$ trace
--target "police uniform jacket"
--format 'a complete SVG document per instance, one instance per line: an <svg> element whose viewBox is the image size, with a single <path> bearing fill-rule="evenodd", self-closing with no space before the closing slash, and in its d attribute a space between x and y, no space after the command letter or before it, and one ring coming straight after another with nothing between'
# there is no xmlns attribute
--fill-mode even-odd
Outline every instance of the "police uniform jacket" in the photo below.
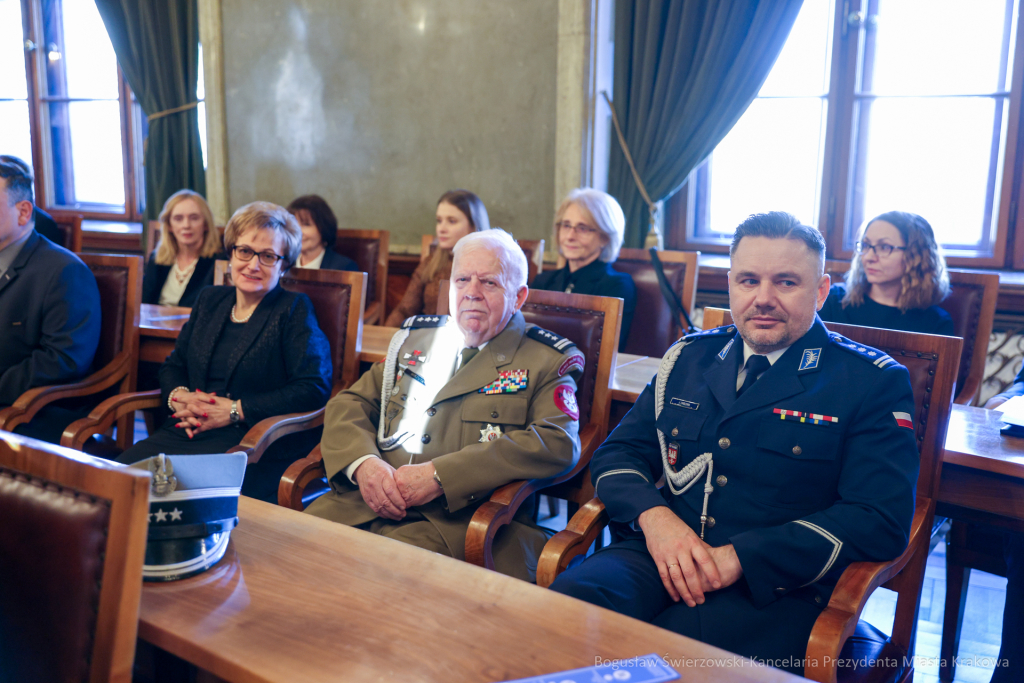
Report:
<svg viewBox="0 0 1024 683"><path fill-rule="evenodd" d="M659 375L667 371L666 361L678 356L659 397L656 380L648 385L623 421L597 451L591 465L597 496L604 502L613 521L630 523L651 506L666 505L699 534L707 483L709 487L704 540L712 546L734 545L754 606L761 607L790 593L824 606L842 570L854 561L884 561L897 557L907 546L914 506L919 457L911 421L915 406L907 369L883 353L829 332L817 318L809 331L795 343L743 394L737 398L736 378L743 358L743 342L733 325L687 336L669 350ZM711 455L711 477L703 467L688 490L670 481L659 491L655 485L665 472L676 473L704 452Z"/></svg>
<svg viewBox="0 0 1024 683"><path fill-rule="evenodd" d="M579 353L570 342L529 324L518 311L507 326L454 375L456 358L463 345L463 336L449 316L418 316L408 319L392 341L386 361L374 364L349 390L341 392L328 402L321 451L332 490L313 503L307 512L355 527L378 517L343 471L363 455L378 455L395 468L432 461L443 486L444 495L416 509L434 526L455 558L464 559L466 532L472 515L496 488L516 480L552 477L572 467L580 455L577 415L573 414L578 365L568 361ZM515 534L523 550L513 561L533 566L546 537L522 515L498 534ZM497 570L522 577L523 567L504 566L496 553ZM398 376L388 397L382 403L382 385ZM516 371L526 372L513 391L508 382L515 382Z"/></svg>

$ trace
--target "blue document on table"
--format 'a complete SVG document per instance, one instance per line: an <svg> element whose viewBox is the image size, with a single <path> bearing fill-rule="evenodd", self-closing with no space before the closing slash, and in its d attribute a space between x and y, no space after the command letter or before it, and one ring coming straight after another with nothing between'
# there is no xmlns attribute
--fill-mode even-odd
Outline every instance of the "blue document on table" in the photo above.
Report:
<svg viewBox="0 0 1024 683"><path fill-rule="evenodd" d="M561 672L510 681L506 683L658 683L680 679L680 674L673 669L657 653L625 659L607 660L598 665Z"/></svg>

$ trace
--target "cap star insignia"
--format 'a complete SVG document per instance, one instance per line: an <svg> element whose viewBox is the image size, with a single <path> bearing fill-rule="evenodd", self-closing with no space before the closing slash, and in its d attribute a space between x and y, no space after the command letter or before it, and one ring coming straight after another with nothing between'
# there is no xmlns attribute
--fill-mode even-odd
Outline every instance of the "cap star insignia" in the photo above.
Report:
<svg viewBox="0 0 1024 683"><path fill-rule="evenodd" d="M182 512L175 507L170 513L171 521L180 521L182 516Z"/></svg>
<svg viewBox="0 0 1024 683"><path fill-rule="evenodd" d="M155 517L157 522L162 522L166 521L167 515L168 514L161 509L158 509L156 513L155 512Z"/></svg>

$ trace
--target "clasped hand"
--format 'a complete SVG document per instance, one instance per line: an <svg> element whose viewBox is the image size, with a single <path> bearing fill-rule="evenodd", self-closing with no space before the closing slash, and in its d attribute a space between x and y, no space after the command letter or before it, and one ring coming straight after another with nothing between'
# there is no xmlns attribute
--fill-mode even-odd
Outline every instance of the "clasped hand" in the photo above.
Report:
<svg viewBox="0 0 1024 683"><path fill-rule="evenodd" d="M665 588L674 601L682 600L691 607L704 602L704 594L732 585L742 576L742 570L733 545L713 547L706 543L686 524L667 507L659 506L649 509L641 514L638 520L645 534L648 549L658 568L659 574Z"/></svg>
<svg viewBox="0 0 1024 683"><path fill-rule="evenodd" d="M177 409L172 415L180 420L175 427L184 428L190 439L195 434L226 426L231 424L230 416L232 400L224 397L217 397L215 393L177 391L172 397L172 403Z"/></svg>
<svg viewBox="0 0 1024 683"><path fill-rule="evenodd" d="M405 465L396 469L380 458L374 457L366 460L357 468L354 476L365 503L381 517L396 521L403 519L408 508L424 504L442 495L442 490L434 478L434 465L430 462L413 465Z"/></svg>

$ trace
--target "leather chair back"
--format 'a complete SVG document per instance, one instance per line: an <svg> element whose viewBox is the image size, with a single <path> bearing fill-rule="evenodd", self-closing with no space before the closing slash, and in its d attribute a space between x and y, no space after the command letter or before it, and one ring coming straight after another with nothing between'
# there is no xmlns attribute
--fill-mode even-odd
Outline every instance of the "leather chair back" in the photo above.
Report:
<svg viewBox="0 0 1024 683"><path fill-rule="evenodd" d="M527 258L528 274L527 282L531 282L537 273L543 269L543 261L545 240L518 240L517 242ZM436 238L433 234L421 236L421 250L420 263L425 262L437 246Z"/></svg>
<svg viewBox="0 0 1024 683"><path fill-rule="evenodd" d="M97 369L104 367L123 351L134 352L137 356L138 342L138 333L141 299L141 281L142 259L138 256L87 253L78 255L92 271L99 290L102 321L100 339L93 365Z"/></svg>
<svg viewBox="0 0 1024 683"><path fill-rule="evenodd" d="M373 321L383 321L386 295L390 232L382 230L339 230L334 247L335 251L354 260L361 270L368 275L366 290L366 306L368 313L371 305L376 304L379 314L375 313Z"/></svg>
<svg viewBox="0 0 1024 683"><path fill-rule="evenodd" d="M626 353L660 358L681 335L682 323L664 298L647 249L624 249L612 266L615 270L631 274L637 290L637 302L631 327L624 349ZM699 252L658 251L665 275L672 289L679 297L687 313L692 315L697 287L698 262Z"/></svg>
<svg viewBox="0 0 1024 683"><path fill-rule="evenodd" d="M56 214L53 217L55 223L63 235L63 241L62 246L73 252L78 253L82 251L82 243L83 239L82 230L82 224L85 216L79 214Z"/></svg>
<svg viewBox="0 0 1024 683"><path fill-rule="evenodd" d="M4 681L130 681L134 653L147 526L149 474L4 432L0 434L0 573L0 676Z"/></svg>
<svg viewBox="0 0 1024 683"><path fill-rule="evenodd" d="M293 268L280 278L281 286L288 291L305 293L312 300L319 326L327 337L330 344L333 370L332 385L332 395L352 384L358 378L357 341L361 337L365 302L367 274L362 272Z"/></svg>

